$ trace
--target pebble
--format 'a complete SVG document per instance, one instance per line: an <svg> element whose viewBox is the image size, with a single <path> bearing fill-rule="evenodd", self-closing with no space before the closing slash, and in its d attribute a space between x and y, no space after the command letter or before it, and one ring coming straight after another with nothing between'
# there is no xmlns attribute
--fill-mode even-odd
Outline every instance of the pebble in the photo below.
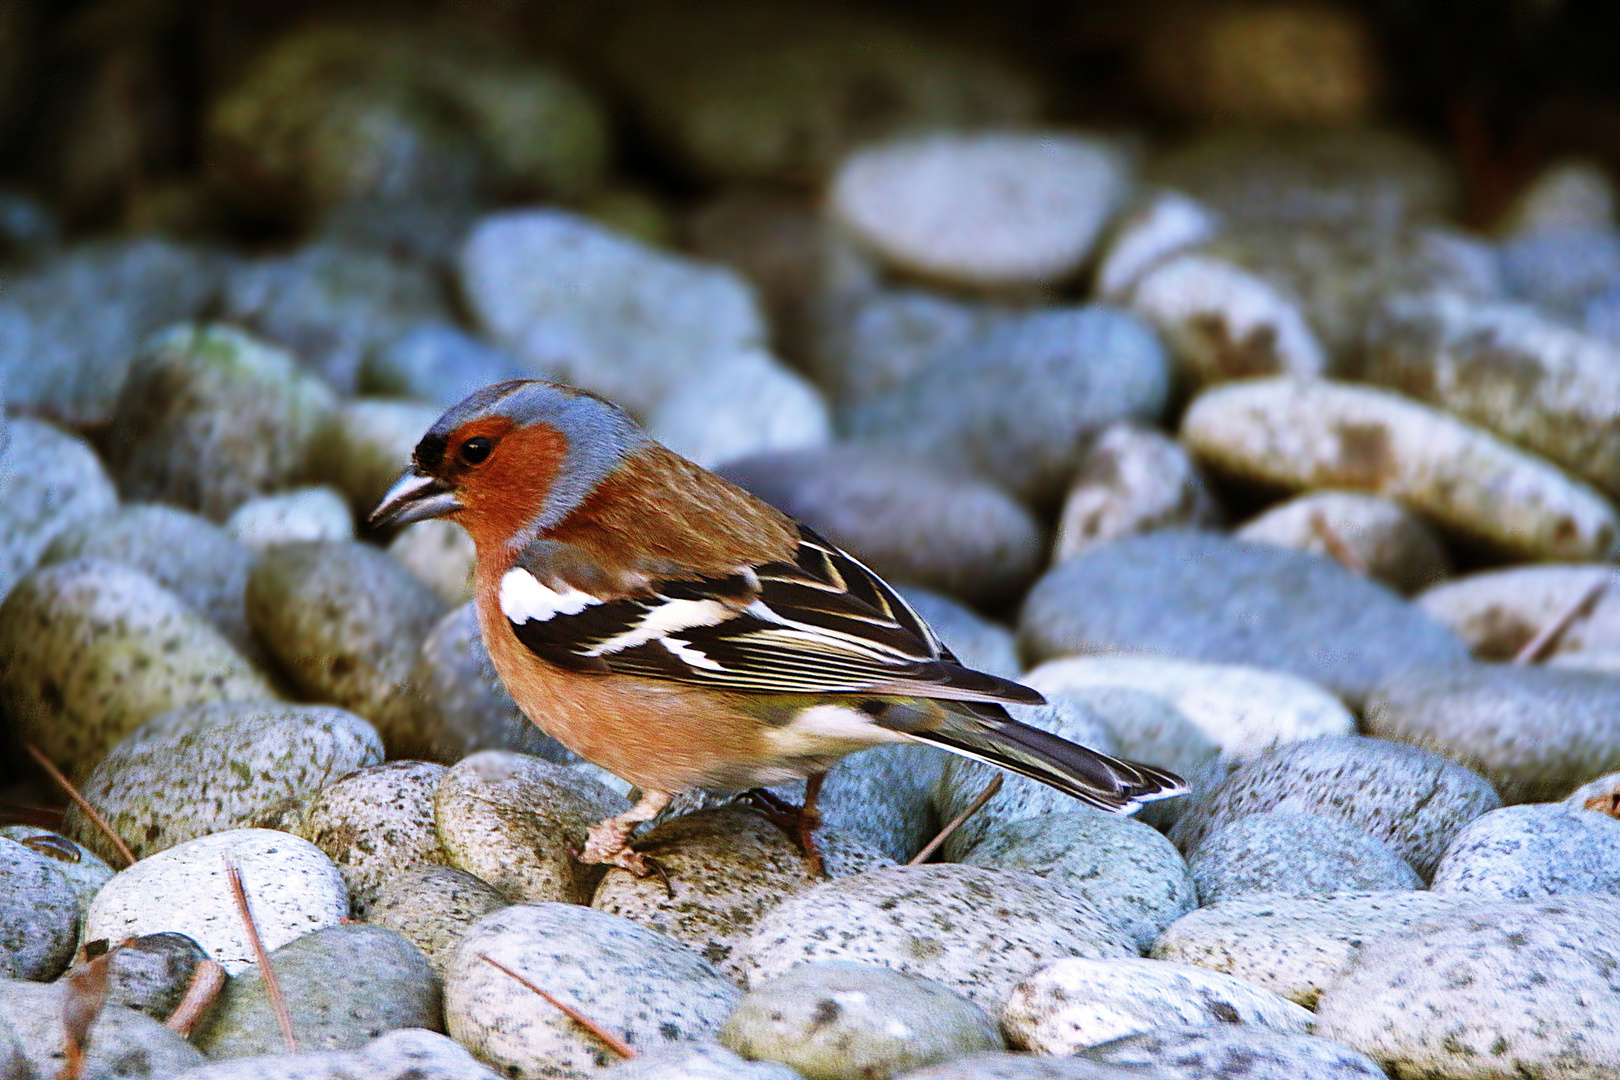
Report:
<svg viewBox="0 0 1620 1080"><path fill-rule="evenodd" d="M221 522L248 499L282 489L300 477L311 442L336 405L331 389L319 379L299 369L292 355L239 329L221 324L182 324L155 336L135 359L111 420L108 455L125 498L174 503Z"/></svg>
<svg viewBox="0 0 1620 1080"><path fill-rule="evenodd" d="M1193 402L1182 422L1181 437L1204 465L1237 480L1295 490L1324 487L1366 491L1391 497L1451 532L1520 559L1600 560L1609 554L1618 530L1614 509L1595 492L1544 461L1456 418L1383 389L1328 381L1280 378L1249 380L1208 390Z"/></svg>
<svg viewBox="0 0 1620 1080"><path fill-rule="evenodd" d="M1112 1066L1085 1058L1060 1058L1010 1053L988 1053L967 1056L905 1074L903 1080L1161 1080L1161 1073L1131 1067Z"/></svg>
<svg viewBox="0 0 1620 1080"><path fill-rule="evenodd" d="M761 917L786 898L818 882L795 843L779 828L754 811L739 805L697 811L663 822L637 840L636 849L658 863L669 884L656 874L642 879L621 868L610 868L597 888L590 906L631 920L685 944L726 975L740 981L747 975L741 951Z"/></svg>
<svg viewBox="0 0 1620 1080"><path fill-rule="evenodd" d="M247 622L244 595L253 553L208 520L174 507L152 504L128 504L105 516L73 524L58 534L40 561L45 565L84 557L127 565L144 573L192 607L226 636L245 656L254 657L258 651Z"/></svg>
<svg viewBox="0 0 1620 1080"><path fill-rule="evenodd" d="M398 932L371 925L337 925L307 933L270 952L269 958L300 1045L315 1050L356 1050L386 1032L406 1028L440 1029L442 1004L439 983L426 957ZM284 1049L283 1036L260 970L256 966L231 979L194 1037L198 1047L214 1060L271 1053Z"/></svg>
<svg viewBox="0 0 1620 1080"><path fill-rule="evenodd" d="M717 1043L695 1040L645 1052L634 1059L623 1061L596 1074L610 1080L799 1080L801 1074L775 1062L748 1062Z"/></svg>
<svg viewBox="0 0 1620 1080"><path fill-rule="evenodd" d="M90 1024L83 1061L77 1074L86 1080L164 1080L205 1062L203 1055L182 1037L155 1020L132 1009L112 1005L102 1008ZM7 1025L21 1052L22 1071L13 1074L21 1080L39 1080L66 1075L67 1056L62 1018L68 987L62 983L48 984L0 979L0 1058L0 1065L6 1064L4 1052Z"/></svg>
<svg viewBox="0 0 1620 1080"><path fill-rule="evenodd" d="M1419 664L1461 661L1468 655L1461 642L1382 586L1317 557L1209 534L1171 530L1126 538L1059 564L1038 580L1025 599L1019 622L1023 655L1037 661L1070 654L1121 652L1152 653L1189 660L1272 669L1313 681L1355 706L1388 672Z"/></svg>
<svg viewBox="0 0 1620 1080"><path fill-rule="evenodd" d="M458 946L470 926L484 915L508 904L495 889L473 875L448 866L420 864L382 882L366 911L366 921L401 933L425 955L442 979Z"/></svg>
<svg viewBox="0 0 1620 1080"><path fill-rule="evenodd" d="M447 861L437 835L434 813L434 791L448 770L440 764L417 761L393 761L352 770L332 770L340 779L323 787L311 802L297 832L328 855L344 877L353 910L363 917L382 889L401 874L428 865Z"/></svg>
<svg viewBox="0 0 1620 1080"><path fill-rule="evenodd" d="M1365 719L1366 731L1379 737L1412 743L1439 752L1484 774L1509 803L1560 799L1579 784L1620 768L1620 680L1609 674L1525 665L1476 664L1412 670L1387 679L1368 700Z"/></svg>
<svg viewBox="0 0 1620 1080"><path fill-rule="evenodd" d="M529 369L602 395L641 416L649 415L683 380L721 359L764 346L768 333L752 290L733 271L657 251L564 210L507 211L481 220L468 238L460 256L461 285L468 303L483 327Z"/></svg>
<svg viewBox="0 0 1620 1080"><path fill-rule="evenodd" d="M978 471L1028 501L1056 500L1071 482L1092 436L1116 420L1154 420L1166 406L1170 383L1169 360L1152 330L1136 317L1109 307L1046 308L998 321L984 333L888 391L848 407L839 417L840 426L850 438L930 461L943 470Z"/></svg>
<svg viewBox="0 0 1620 1080"><path fill-rule="evenodd" d="M341 490L357 518L364 521L405 469L419 440L441 415L442 409L421 402L383 398L354 398L340 404L322 423L309 444L304 478Z"/></svg>
<svg viewBox="0 0 1620 1080"><path fill-rule="evenodd" d="M828 199L831 214L892 267L956 285L991 289L1050 284L1071 276L1088 257L1101 232L1129 195L1130 166L1121 148L1102 139L1058 133L985 132L919 135L870 146L845 158L832 179Z"/></svg>
<svg viewBox="0 0 1620 1080"><path fill-rule="evenodd" d="M54 861L59 872L63 874L74 891L81 918L100 889L115 873L110 866L87 848L64 835L37 827L22 825L0 825L0 836L20 843L31 850Z"/></svg>
<svg viewBox="0 0 1620 1080"><path fill-rule="evenodd" d="M1416 872L1390 846L1340 819L1292 811L1269 811L1236 818L1211 831L1189 854L1186 862L1197 887L1198 901L1204 905L1258 893L1293 895L1323 895L1339 892L1411 891L1424 887Z"/></svg>
<svg viewBox="0 0 1620 1080"><path fill-rule="evenodd" d="M738 1004L719 1035L723 1044L749 1060L780 1061L808 1080L840 1080L852 1076L884 1080L920 1067L1003 1046L997 1024L985 1011L953 991L925 979L862 963L830 962L802 965L751 988Z"/></svg>
<svg viewBox="0 0 1620 1080"><path fill-rule="evenodd" d="M176 321L192 317L212 300L217 290L215 261L202 252L153 238L122 241L105 240L82 244L34 270L11 277L0 310L0 354L9 407L75 426L96 426L108 421L136 353L149 336Z"/></svg>
<svg viewBox="0 0 1620 1080"><path fill-rule="evenodd" d="M913 586L896 586L902 597L956 656L961 663L972 669L1015 680L1020 679L1022 670L1017 651L1016 637L1007 627L987 619L972 609L946 596Z"/></svg>
<svg viewBox="0 0 1620 1080"><path fill-rule="evenodd" d="M1067 956L1120 957L1135 955L1134 945L1098 914L1031 874L944 863L881 869L827 882L784 900L758 923L743 958L751 987L802 964L834 959L874 964L932 980L989 1009L997 1008L1018 981L1041 964Z"/></svg>
<svg viewBox="0 0 1620 1080"><path fill-rule="evenodd" d="M1275 506L1236 529L1232 535L1241 540L1270 544L1334 558L1356 572L1364 572L1406 595L1433 585L1450 575L1451 563L1445 547L1427 524L1392 499L1357 492L1319 491L1300 495Z"/></svg>
<svg viewBox="0 0 1620 1080"><path fill-rule="evenodd" d="M328 858L311 843L286 833L261 829L239 829L198 838L151 856L116 874L97 895L86 918L85 940L105 939L115 943L129 937L173 931L189 936L233 976L253 965L254 956L227 881L225 866L227 860L238 868L263 946L270 951L307 933L338 924L348 913L348 899L341 875Z"/></svg>
<svg viewBox="0 0 1620 1080"><path fill-rule="evenodd" d="M582 774L541 759L493 749L474 754L452 766L435 792L435 815L439 837L451 865L478 876L514 902L588 903L603 868L580 863L572 853L583 845L587 831L604 818L627 811L630 802Z"/></svg>
<svg viewBox="0 0 1620 1080"><path fill-rule="evenodd" d="M436 624L424 640L409 681L414 693L415 722L423 745L422 757L450 765L483 749L509 750L565 764L574 760L574 756L523 715L498 677L483 642L474 605L469 602L449 612Z"/></svg>
<svg viewBox="0 0 1620 1080"><path fill-rule="evenodd" d="M39 849L10 838L0 837L0 978L49 981L59 975L72 959L80 923L79 894L58 859Z"/></svg>
<svg viewBox="0 0 1620 1080"><path fill-rule="evenodd" d="M424 320L403 331L400 335L363 357L359 374L359 389L363 394L387 397L420 399L448 409L482 387L528 374L514 358L446 320Z"/></svg>
<svg viewBox="0 0 1620 1080"><path fill-rule="evenodd" d="M1033 874L1101 916L1140 951L1146 951L1168 925L1197 906L1199 895L1187 865L1173 845L1152 827L1130 818L1082 808L993 823L973 846L958 856L963 864Z"/></svg>
<svg viewBox="0 0 1620 1080"><path fill-rule="evenodd" d="M430 519L407 525L388 544L386 552L408 570L446 606L456 607L473 599L476 548L463 526L445 519Z"/></svg>
<svg viewBox="0 0 1620 1080"><path fill-rule="evenodd" d="M1462 896L1468 899L1541 901L1545 898L1589 893L1611 895L1620 893L1620 821L1606 814L1553 803L1503 807L1475 819L1452 840L1436 871L1432 887L1436 893Z"/></svg>
<svg viewBox="0 0 1620 1080"><path fill-rule="evenodd" d="M1451 629L1483 660L1510 660L1542 631L1596 589L1603 589L1547 648L1553 658L1620 651L1620 594L1613 569L1593 564L1544 564L1508 567L1477 572L1435 586L1414 598L1422 612Z"/></svg>
<svg viewBox="0 0 1620 1080"><path fill-rule="evenodd" d="M223 530L255 554L283 544L316 541L348 541L354 538L353 516L346 501L335 489L323 485L294 489L250 499L237 507L224 523Z"/></svg>
<svg viewBox="0 0 1620 1080"><path fill-rule="evenodd" d="M647 430L655 440L707 469L755 454L823 447L832 438L832 421L828 404L817 387L764 352L748 350L709 364L676 385L648 415Z"/></svg>
<svg viewBox="0 0 1620 1080"><path fill-rule="evenodd" d="M1158 657L1104 656L1064 658L1046 661L1028 673L1022 681L1045 695L1082 699L1107 717L1106 693L1123 691L1151 695L1168 703L1222 754L1234 759L1248 759L1287 743L1329 735L1353 734L1356 720L1337 697L1309 680L1280 671L1234 664L1218 664Z"/></svg>
<svg viewBox="0 0 1620 1080"><path fill-rule="evenodd" d="M424 749L421 733L416 730L409 682L422 642L445 610L437 598L401 565L373 546L356 543L321 542L279 546L261 554L249 577L246 598L249 620L280 670L300 693L353 711L375 725L392 757L408 756Z"/></svg>
<svg viewBox="0 0 1620 1080"><path fill-rule="evenodd" d="M388 1032L354 1051L311 1051L294 1054L279 1053L227 1059L179 1074L174 1080L355 1080L362 1077L366 1080L497 1080L498 1075L472 1057L463 1047L441 1034L418 1028L406 1028Z"/></svg>
<svg viewBox="0 0 1620 1080"><path fill-rule="evenodd" d="M1052 559L1061 561L1119 538L1174 526L1213 527L1219 523L1220 513L1195 465L1181 445L1160 431L1123 421L1104 429L1084 455L1076 478L1064 499Z"/></svg>
<svg viewBox="0 0 1620 1080"><path fill-rule="evenodd" d="M1178 1024L1228 1025L1237 1024L1302 1035L1310 1030L1311 1014L1302 1007L1230 975L1163 960L1071 958L1055 961L1033 972L1014 989L1002 1012L1002 1026L1012 1047L1048 1054L1066 1055L1119 1038Z"/></svg>
<svg viewBox="0 0 1620 1080"><path fill-rule="evenodd" d="M747 457L727 464L720 474L808 525L888 579L912 583L972 601L996 601L1016 594L1035 576L1044 555L1042 530L1030 513L1005 491L985 481L872 446L839 446L820 449L776 452Z"/></svg>
<svg viewBox="0 0 1620 1080"><path fill-rule="evenodd" d="M930 369L954 351L972 343L988 329L1011 315L1007 309L984 302L972 302L918 289L881 288L868 284L846 286L847 293L821 302L805 318L810 325L804 332L807 369L838 405L845 408L889 390Z"/></svg>
<svg viewBox="0 0 1620 1080"><path fill-rule="evenodd" d="M1504 236L1527 235L1571 229L1601 229L1611 227L1616 223L1616 191L1604 167L1589 160L1578 158L1565 158L1548 164L1525 184L1497 226L1497 231Z"/></svg>
<svg viewBox="0 0 1620 1080"><path fill-rule="evenodd" d="M16 731L56 762L81 776L117 743L151 717L170 709L218 701L270 701L276 697L271 687L221 633L177 597L135 569L107 562L76 560L43 568L22 579L0 605L0 693Z"/></svg>
<svg viewBox="0 0 1620 1080"><path fill-rule="evenodd" d="M1312 1009L1322 992L1345 975L1366 945L1384 935L1422 924L1461 907L1462 899L1421 891L1300 896L1258 895L1225 900L1193 911L1168 927L1152 948L1152 957L1224 972Z"/></svg>
<svg viewBox="0 0 1620 1080"><path fill-rule="evenodd" d="M1256 376L1318 377L1327 371L1330 359L1295 300L1259 276L1228 259L1198 251L1171 256L1142 274L1129 293L1128 307L1157 328L1177 361L1180 375L1195 387Z"/></svg>
<svg viewBox="0 0 1620 1080"><path fill-rule="evenodd" d="M1275 810L1315 813L1344 822L1389 845L1425 879L1431 878L1443 852L1467 823L1501 804L1496 792L1483 777L1435 753L1412 746L1356 735L1326 737L1288 744L1247 761L1179 820L1170 837L1184 852L1194 850L1212 831L1247 815Z"/></svg>
<svg viewBox="0 0 1620 1080"><path fill-rule="evenodd" d="M143 936L114 947L109 963L107 1003L135 1009L160 1022L166 1021L180 1005L199 964L208 958L197 942L182 934L168 932Z"/></svg>
<svg viewBox="0 0 1620 1080"><path fill-rule="evenodd" d="M485 955L574 1007L638 1050L652 1050L714 1034L721 1026L741 996L733 984L684 945L623 918L568 904L522 904L492 912L474 924L458 949L445 979L445 1013L449 1033L481 1060L509 1076L583 1077L613 1062L609 1049L556 1009L537 1007L535 993L484 959Z"/></svg>
<svg viewBox="0 0 1620 1080"><path fill-rule="evenodd" d="M1126 303L1131 290L1146 272L1178 254L1202 246L1222 232L1223 224L1216 214L1196 200L1174 190L1150 190L1141 194L1134 205L1121 214L1099 259L1095 276L1095 287L1099 297L1110 302Z"/></svg>
<svg viewBox="0 0 1620 1080"><path fill-rule="evenodd" d="M1386 934L1367 944L1350 970L1322 994L1316 1009L1316 1033L1369 1055L1395 1075L1436 1075L1459 1080L1506 1076L1533 1076L1562 1080L1604 1075L1620 1060L1620 992L1614 980L1620 953L1620 903L1609 897L1565 897L1550 901L1469 905L1407 930Z"/></svg>
<svg viewBox="0 0 1620 1080"><path fill-rule="evenodd" d="M1620 235L1611 224L1605 227L1565 228L1506 238L1498 248L1504 277L1513 295L1534 305L1539 311L1581 324L1593 301L1602 304L1620 282Z"/></svg>
<svg viewBox="0 0 1620 1080"><path fill-rule="evenodd" d="M383 744L375 729L359 717L334 707L248 702L191 706L159 714L117 744L80 785L81 793L140 859L199 837L238 828L296 830L310 804L329 781L383 760ZM70 806L65 819L68 832L102 858L112 862L118 854L101 830L76 806Z"/></svg>
<svg viewBox="0 0 1620 1080"><path fill-rule="evenodd" d="M1329 1040L1306 1035L1282 1033L1250 1025L1202 1024L1185 1026L1161 1026L1087 1051L1090 1058L1122 1066L1153 1069L1153 1075L1164 1080L1384 1080L1386 1073L1369 1057Z"/></svg>
<svg viewBox="0 0 1620 1080"><path fill-rule="evenodd" d="M0 451L0 599L6 595L21 576L33 569L56 537L84 523L100 519L117 508L117 491L93 450L82 441L43 421L20 416L7 419L9 438Z"/></svg>

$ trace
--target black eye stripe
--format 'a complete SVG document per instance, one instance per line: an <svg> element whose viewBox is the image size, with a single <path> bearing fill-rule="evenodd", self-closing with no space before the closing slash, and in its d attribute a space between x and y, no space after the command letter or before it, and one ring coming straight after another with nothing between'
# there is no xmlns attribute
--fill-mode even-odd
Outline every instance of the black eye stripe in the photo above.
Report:
<svg viewBox="0 0 1620 1080"><path fill-rule="evenodd" d="M414 455L418 465L428 470L436 469L441 463L446 449L446 438L441 435L428 435L423 438L416 447Z"/></svg>

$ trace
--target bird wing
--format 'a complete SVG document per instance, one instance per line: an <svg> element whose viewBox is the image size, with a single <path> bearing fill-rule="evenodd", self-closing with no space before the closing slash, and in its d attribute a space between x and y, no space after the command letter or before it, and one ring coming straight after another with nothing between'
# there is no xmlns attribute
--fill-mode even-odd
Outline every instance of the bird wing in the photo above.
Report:
<svg viewBox="0 0 1620 1080"><path fill-rule="evenodd" d="M673 574L608 573L577 548L547 540L538 541L501 580L500 603L516 637L539 659L579 672L637 675L727 691L773 694L871 694L982 702L1043 703L1040 695L1027 687L961 666L910 606L869 568L802 525L794 559L743 567L725 576L686 578Z"/></svg>

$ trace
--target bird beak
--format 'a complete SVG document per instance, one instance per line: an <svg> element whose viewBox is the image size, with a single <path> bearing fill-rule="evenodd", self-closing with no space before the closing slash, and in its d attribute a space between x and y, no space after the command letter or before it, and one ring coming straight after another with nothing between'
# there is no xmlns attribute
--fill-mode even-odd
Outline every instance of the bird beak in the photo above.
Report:
<svg viewBox="0 0 1620 1080"><path fill-rule="evenodd" d="M369 518L370 527L377 528L387 525L403 525L428 519L444 517L463 508L456 496L441 480L421 473L412 465L384 496Z"/></svg>

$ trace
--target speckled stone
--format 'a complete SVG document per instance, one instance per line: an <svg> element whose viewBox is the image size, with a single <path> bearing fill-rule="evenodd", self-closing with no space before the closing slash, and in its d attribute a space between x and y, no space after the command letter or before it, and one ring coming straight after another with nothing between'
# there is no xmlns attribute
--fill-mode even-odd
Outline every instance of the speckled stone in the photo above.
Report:
<svg viewBox="0 0 1620 1080"><path fill-rule="evenodd" d="M108 1003L135 1009L161 1022L167 1020L180 1005L199 964L208 958L200 946L183 934L169 932L142 936L113 948L108 975Z"/></svg>
<svg viewBox="0 0 1620 1080"><path fill-rule="evenodd" d="M982 1009L944 987L919 977L868 964L830 962L802 965L752 988L741 1000L721 1031L721 1042L748 1059L775 1061L791 1067L807 1080L840 1080L852 1076L884 1080L912 1069L972 1053L1002 1048L998 1025Z"/></svg>
<svg viewBox="0 0 1620 1080"><path fill-rule="evenodd" d="M596 1074L609 1080L799 1080L801 1074L778 1063L747 1061L715 1042L693 1041L648 1051L633 1059L620 1062Z"/></svg>
<svg viewBox="0 0 1620 1080"><path fill-rule="evenodd" d="M64 768L84 774L116 743L152 716L173 708L218 701L272 701L277 697L267 682L221 633L178 598L135 569L107 562L77 560L39 569L18 583L0 606L0 692L16 730Z"/></svg>
<svg viewBox="0 0 1620 1080"><path fill-rule="evenodd" d="M447 858L439 842L434 815L434 792L447 771L443 765L416 761L395 761L353 771L333 772L343 778L323 788L310 804L298 832L328 855L346 880L352 909L363 918L382 889L401 874L431 864L443 864Z"/></svg>
<svg viewBox="0 0 1620 1080"><path fill-rule="evenodd" d="M375 925L338 925L307 933L269 953L300 1047L327 1050L355 1050L387 1031L405 1028L440 1029L442 1004L439 984L425 956L400 934ZM283 1051L282 1034L259 969L255 967L229 980L217 1003L194 1035L197 1045L211 1058L230 1058Z"/></svg>
<svg viewBox="0 0 1620 1080"><path fill-rule="evenodd" d="M329 486L311 486L260 496L240 504L225 521L223 528L240 543L255 553L283 544L316 541L348 541L354 538L353 514L343 496Z"/></svg>
<svg viewBox="0 0 1620 1080"><path fill-rule="evenodd" d="M330 413L311 437L304 470L306 479L329 485L343 493L358 520L367 517L405 468L417 443L443 412L439 407L414 401L385 398L355 398L344 402Z"/></svg>
<svg viewBox="0 0 1620 1080"><path fill-rule="evenodd" d="M331 390L320 380L299 370L291 355L234 328L221 325L182 325L153 339L133 364L112 421L110 458L125 497L175 503L220 522L247 499L285 487L301 470L311 438L335 406Z"/></svg>
<svg viewBox="0 0 1620 1080"><path fill-rule="evenodd" d="M1356 719L1337 697L1310 680L1279 671L1241 665L1204 663L1165 657L1106 656L1053 659L1030 671L1021 681L1049 696L1079 697L1107 716L1108 711L1095 692L1113 690L1134 691L1160 697L1190 721L1203 736L1230 758L1245 759L1287 743L1328 735L1353 734Z"/></svg>
<svg viewBox="0 0 1620 1080"><path fill-rule="evenodd" d="M1407 930L1387 934L1367 944L1350 970L1323 993L1317 1005L1316 1033L1365 1053L1396 1075L1437 1075L1460 1080L1482 1080L1505 1076L1535 1076L1555 1080L1585 1080L1616 1075L1620 1054L1620 903L1610 897L1565 897L1550 901L1469 905Z"/></svg>
<svg viewBox="0 0 1620 1080"><path fill-rule="evenodd" d="M1053 556L1057 562L1121 537L1173 526L1211 527L1219 523L1220 512L1185 448L1161 431L1122 421L1105 429L1087 450L1075 480L1064 499Z"/></svg>
<svg viewBox="0 0 1620 1080"><path fill-rule="evenodd" d="M421 1028L405 1028L388 1032L354 1051L311 1051L294 1054L281 1052L219 1061L181 1074L173 1080L355 1080L362 1077L366 1080L498 1080L498 1075L472 1057L466 1050L448 1037Z"/></svg>
<svg viewBox="0 0 1620 1080"><path fill-rule="evenodd" d="M452 867L420 864L382 883L366 914L367 922L400 932L423 952L440 976L444 975L459 943L469 927L481 917L507 904L500 893L477 877Z"/></svg>
<svg viewBox="0 0 1620 1080"><path fill-rule="evenodd" d="M409 681L421 643L443 613L443 605L403 567L376 548L360 543L285 544L261 554L248 580L247 605L250 622L285 675L302 694L350 709L375 724L392 756L407 756L420 751L422 740L415 727Z"/></svg>
<svg viewBox="0 0 1620 1080"><path fill-rule="evenodd" d="M1385 934L1415 926L1458 908L1464 900L1423 891L1300 897L1265 895L1226 900L1194 911L1172 924L1155 943L1151 956L1227 973L1307 1007L1314 1007L1323 990L1337 982L1348 971L1366 944Z"/></svg>
<svg viewBox="0 0 1620 1080"><path fill-rule="evenodd" d="M1060 1058L1010 1053L986 1053L967 1056L907 1073L902 1080L1160 1080L1160 1074L1135 1068L1110 1065L1083 1058Z"/></svg>
<svg viewBox="0 0 1620 1080"><path fill-rule="evenodd" d="M1416 597L1414 602L1429 616L1451 629L1469 645L1477 657L1484 660L1510 660L1543 629L1598 587L1603 590L1582 614L1577 614L1548 650L1550 660L1582 654L1620 652L1620 592L1613 567L1587 563L1520 565L1478 572L1435 586Z"/></svg>
<svg viewBox="0 0 1620 1080"><path fill-rule="evenodd" d="M447 606L458 606L472 599L474 592L473 574L476 560L476 551L471 538L461 526L445 519L432 519L409 525L389 542L386 550Z"/></svg>
<svg viewBox="0 0 1620 1080"><path fill-rule="evenodd" d="M1238 818L1271 810L1299 811L1337 818L1388 844L1425 879L1431 877L1444 849L1468 822L1500 805L1500 800L1486 779L1432 752L1379 739L1353 735L1320 738L1283 746L1246 762L1179 821L1170 836L1184 852L1194 850L1211 831Z"/></svg>
<svg viewBox="0 0 1620 1080"><path fill-rule="evenodd" d="M21 825L0 826L0 836L18 842L55 862L74 890L81 916L86 912L95 895L115 873L109 865L87 848L66 836L37 827Z"/></svg>
<svg viewBox="0 0 1620 1080"><path fill-rule="evenodd" d="M1221 1023L1211 1025L1162 1026L1087 1050L1087 1058L1127 1067L1153 1069L1153 1076L1162 1080L1384 1080L1386 1074L1371 1058L1329 1040L1301 1034L1286 1034L1247 1024L1236 1025Z"/></svg>
<svg viewBox="0 0 1620 1080"><path fill-rule="evenodd" d="M536 1009L534 993L480 957L485 955L574 1006L637 1049L656 1049L716 1032L739 999L738 989L687 947L623 918L567 904L524 904L495 911L476 922L457 951L444 982L448 1032L481 1059L512 1078L584 1077L614 1061L610 1051L554 1008Z"/></svg>
<svg viewBox="0 0 1620 1080"><path fill-rule="evenodd" d="M1306 1034L1311 1027L1311 1014L1302 1007L1230 975L1181 964L1149 959L1103 959L1069 958L1050 963L1031 974L1014 989L1002 1012L1002 1025L1012 1046L1045 1054L1066 1055L1119 1038L1174 1024L1245 1024L1292 1034Z"/></svg>
<svg viewBox="0 0 1620 1080"><path fill-rule="evenodd" d="M1246 380L1212 389L1197 397L1182 419L1181 437L1204 466L1238 481L1293 491L1326 487L1365 491L1393 498L1451 532L1521 560L1606 558L1620 531L1613 508L1597 492L1543 460L1459 419L1384 389L1326 380L1270 378Z"/></svg>
<svg viewBox="0 0 1620 1080"><path fill-rule="evenodd" d="M330 779L382 761L383 743L371 725L352 714L331 707L256 703L217 703L173 710L156 716L115 746L81 785L81 792L140 859L204 835L240 828L296 830L310 802ZM118 857L104 833L75 805L65 818L71 834L106 860Z"/></svg>
<svg viewBox="0 0 1620 1080"><path fill-rule="evenodd" d="M1309 813L1274 811L1239 817L1210 832L1188 855L1187 864L1197 887L1199 902L1206 905L1251 894L1322 895L1338 892L1408 891L1423 888L1422 879L1390 846L1342 820Z"/></svg>
<svg viewBox="0 0 1620 1080"><path fill-rule="evenodd" d="M182 1037L156 1021L132 1009L113 1005L103 1008L90 1026L81 1076L88 1080L165 1080L182 1071L205 1063L205 1057ZM0 1024L9 1025L21 1049L26 1071L19 1073L19 1080L33 1080L61 1076L66 1056L62 1015L67 988L63 983L47 984L0 979Z"/></svg>
<svg viewBox="0 0 1620 1080"><path fill-rule="evenodd" d="M1336 544L1361 562L1367 573L1405 594L1434 585L1450 574L1450 559L1439 539L1425 522L1393 500L1357 492L1320 491L1305 494L1281 503L1239 527L1233 535L1241 539L1296 549L1337 559Z"/></svg>
<svg viewBox="0 0 1620 1080"><path fill-rule="evenodd" d="M440 782L435 795L435 814L439 837L451 865L480 877L513 901L587 903L603 868L581 864L571 853L582 846L588 829L602 819L629 810L630 802L581 773L541 759L504 751L483 751L457 762Z"/></svg>
<svg viewBox="0 0 1620 1080"><path fill-rule="evenodd" d="M1365 728L1372 734L1425 747L1474 768L1489 779L1508 803L1558 799L1580 784L1620 768L1620 680L1609 674L1526 665L1477 664L1415 669L1387 679L1368 700Z"/></svg>
<svg viewBox="0 0 1620 1080"><path fill-rule="evenodd" d="M174 931L191 937L233 975L252 965L253 956L227 881L226 860L237 865L262 941L271 950L300 936L336 924L348 914L348 900L341 875L327 857L309 842L285 833L259 829L241 829L201 837L144 859L116 875L97 895L86 919L85 938L120 942L127 937Z"/></svg>
<svg viewBox="0 0 1620 1080"><path fill-rule="evenodd" d="M0 836L0 976L12 979L52 980L64 970L73 956L80 920L78 894L57 860L33 846Z"/></svg>
<svg viewBox="0 0 1620 1080"><path fill-rule="evenodd" d="M748 944L745 959L750 985L756 985L801 964L827 960L848 960L875 964L933 980L988 1008L996 1008L1018 981L1041 964L1067 956L1120 957L1135 955L1134 945L1100 915L1033 875L952 864L882 869L831 881L787 899L762 918Z"/></svg>
<svg viewBox="0 0 1620 1080"><path fill-rule="evenodd" d="M1130 818L1081 808L1034 817L995 822L959 860L965 864L1032 873L1096 912L1142 950L1148 949L1164 928L1197 905L1197 893L1187 867L1173 845L1153 828Z"/></svg>
<svg viewBox="0 0 1620 1080"><path fill-rule="evenodd" d="M1475 819L1454 838L1437 867L1432 888L1437 893L1481 900L1539 900L1576 894L1620 895L1620 821L1608 815L1555 803L1504 807Z"/></svg>
<svg viewBox="0 0 1620 1080"><path fill-rule="evenodd" d="M0 454L0 599L6 595L21 576L33 568L55 537L81 523L98 519L117 508L117 491L93 450L87 444L45 422L26 417L8 419L9 438Z"/></svg>

